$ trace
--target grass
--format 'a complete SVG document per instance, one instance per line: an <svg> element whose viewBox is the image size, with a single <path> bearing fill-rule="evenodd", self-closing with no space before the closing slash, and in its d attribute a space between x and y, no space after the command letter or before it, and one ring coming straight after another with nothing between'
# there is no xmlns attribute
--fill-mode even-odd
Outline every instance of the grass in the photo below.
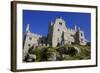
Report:
<svg viewBox="0 0 100 73"><path fill-rule="evenodd" d="M33 49L35 48L30 48L28 52L30 53L28 54L35 54L36 56L36 60L34 61L38 62L43 61L48 61L48 58L52 56L54 52L55 53L56 53L58 57L59 57L61 58L57 60L79 60L90 59L91 57L91 50L90 46L86 46L88 45L84 46L76 44L70 45L66 44L66 45L58 47L49 47L41 48L37 48ZM75 47L79 48L80 52L78 53L71 52L66 54L62 54L58 51L57 50L61 47L67 48L70 47ZM68 51L67 50L67 52L68 52ZM72 55L72 53L73 53L73 54Z"/></svg>
<svg viewBox="0 0 100 73"><path fill-rule="evenodd" d="M71 47L75 46L79 48L80 50L81 51L77 54L73 56L68 56L63 59L68 60L76 60L89 59L91 58L91 51L90 46L86 46L78 45L66 45L67 47L70 46Z"/></svg>

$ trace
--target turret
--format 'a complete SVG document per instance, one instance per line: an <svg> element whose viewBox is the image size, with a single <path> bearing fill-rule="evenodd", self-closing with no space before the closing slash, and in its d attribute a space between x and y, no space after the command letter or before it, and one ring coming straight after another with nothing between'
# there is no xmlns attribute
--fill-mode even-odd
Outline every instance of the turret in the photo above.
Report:
<svg viewBox="0 0 100 73"><path fill-rule="evenodd" d="M80 27L78 27L78 31L80 31Z"/></svg>
<svg viewBox="0 0 100 73"><path fill-rule="evenodd" d="M77 31L77 26L75 24L74 30Z"/></svg>
<svg viewBox="0 0 100 73"><path fill-rule="evenodd" d="M26 33L30 32L30 24L27 24L26 31Z"/></svg>
<svg viewBox="0 0 100 73"><path fill-rule="evenodd" d="M53 24L52 20L50 23L51 27Z"/></svg>

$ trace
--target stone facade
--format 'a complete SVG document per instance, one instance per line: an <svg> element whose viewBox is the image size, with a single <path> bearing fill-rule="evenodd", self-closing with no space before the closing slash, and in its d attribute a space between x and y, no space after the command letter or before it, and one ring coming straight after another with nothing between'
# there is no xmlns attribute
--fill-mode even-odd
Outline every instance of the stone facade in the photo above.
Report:
<svg viewBox="0 0 100 73"><path fill-rule="evenodd" d="M49 25L48 39L48 43L52 45L54 47L56 47L58 45L69 44L76 43L82 45L86 45L86 40L84 36L84 32L81 30L80 30L79 26L77 30L77 28L76 25L74 29L67 28L66 26L66 22L60 17L61 18L58 18L54 21L56 22L51 22Z"/></svg>
<svg viewBox="0 0 100 73"><path fill-rule="evenodd" d="M28 49L31 47L42 46L50 46L55 47L60 45L71 44L76 43L82 45L86 45L86 43L87 43L85 38L84 33L80 28L79 26L77 30L77 28L75 25L74 29L67 28L66 25L67 25L65 21L60 17L58 18L56 18L55 22L50 21L52 22L49 24L49 27L47 37L45 37L41 35L33 33L31 33L29 27L30 27L29 24L27 25L26 32L24 36L23 49L24 47L24 56L28 53Z"/></svg>

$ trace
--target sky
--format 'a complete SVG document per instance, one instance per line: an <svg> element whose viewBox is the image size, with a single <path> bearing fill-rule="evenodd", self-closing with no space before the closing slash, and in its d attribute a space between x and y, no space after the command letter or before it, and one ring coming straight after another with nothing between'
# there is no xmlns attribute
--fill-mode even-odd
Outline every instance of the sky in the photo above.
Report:
<svg viewBox="0 0 100 73"><path fill-rule="evenodd" d="M57 17L61 17L65 20L66 24L66 27L69 28L74 29L74 27L75 25L80 27L81 30L84 31L85 37L88 41L91 41L91 14L89 13L84 13L80 12L82 13L76 12L60 12L56 11L58 12L54 11L43 11L29 10L23 10L23 34L24 34L26 30L27 24L30 24L30 31L34 33L40 34L41 35L46 36L48 32L48 26L51 21L52 21L54 22Z"/></svg>

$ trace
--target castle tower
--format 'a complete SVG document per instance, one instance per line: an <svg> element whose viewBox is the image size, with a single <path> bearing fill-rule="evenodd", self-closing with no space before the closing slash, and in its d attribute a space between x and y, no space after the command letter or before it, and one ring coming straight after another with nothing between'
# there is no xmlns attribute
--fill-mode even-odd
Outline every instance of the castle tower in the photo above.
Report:
<svg viewBox="0 0 100 73"><path fill-rule="evenodd" d="M23 60L24 60L26 55L28 54L28 50L31 48L36 46L39 45L40 38L43 36L30 32L30 26L31 25L27 24L26 31L23 42Z"/></svg>
<svg viewBox="0 0 100 73"><path fill-rule="evenodd" d="M80 27L78 27L78 31L76 33L75 38L75 42L78 44L82 45L86 45L84 33L81 29L80 31Z"/></svg>
<svg viewBox="0 0 100 73"><path fill-rule="evenodd" d="M77 31L77 26L75 24L74 30Z"/></svg>
<svg viewBox="0 0 100 73"><path fill-rule="evenodd" d="M46 41L50 44L48 45L52 45L52 41L53 29L53 23L52 20L49 24L48 32L47 39L48 37L48 41Z"/></svg>
<svg viewBox="0 0 100 73"><path fill-rule="evenodd" d="M26 33L30 32L30 24L27 24L26 31Z"/></svg>
<svg viewBox="0 0 100 73"><path fill-rule="evenodd" d="M51 40L51 44L54 48L55 47L60 44L61 44L62 40L62 33L65 32L66 32L66 27L65 22L60 16L58 19L57 17L54 24L53 22L53 26L52 24L51 28L49 32L51 34L49 34L51 38L48 39Z"/></svg>
<svg viewBox="0 0 100 73"><path fill-rule="evenodd" d="M80 31L80 27L78 27L78 31Z"/></svg>
<svg viewBox="0 0 100 73"><path fill-rule="evenodd" d="M23 59L24 61L25 57L28 53L28 51L29 47L27 45L28 41L27 43L28 36L27 35L30 31L30 24L27 24L27 25L24 37L23 42Z"/></svg>

